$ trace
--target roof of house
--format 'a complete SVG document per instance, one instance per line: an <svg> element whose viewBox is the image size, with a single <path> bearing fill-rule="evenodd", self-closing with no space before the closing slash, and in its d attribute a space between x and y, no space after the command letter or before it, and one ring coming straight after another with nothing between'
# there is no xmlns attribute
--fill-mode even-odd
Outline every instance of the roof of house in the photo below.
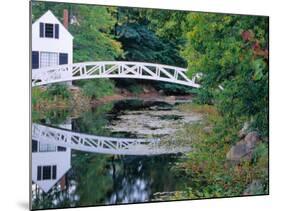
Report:
<svg viewBox="0 0 281 211"><path fill-rule="evenodd" d="M31 25L37 24L40 20L41 19L45 17L46 16L50 16L55 19L60 26L63 27L64 30L73 38L72 34L69 32L67 28L65 28L65 27L58 19L52 12L53 11L49 10L47 11L39 18Z"/></svg>
<svg viewBox="0 0 281 211"><path fill-rule="evenodd" d="M55 180L53 180L50 182L44 182L44 180L43 180L39 182L35 180L36 181L32 180L35 183L46 193L61 180L67 173L71 168L71 165L70 167L66 169L64 173L61 175L60 176L60 177Z"/></svg>

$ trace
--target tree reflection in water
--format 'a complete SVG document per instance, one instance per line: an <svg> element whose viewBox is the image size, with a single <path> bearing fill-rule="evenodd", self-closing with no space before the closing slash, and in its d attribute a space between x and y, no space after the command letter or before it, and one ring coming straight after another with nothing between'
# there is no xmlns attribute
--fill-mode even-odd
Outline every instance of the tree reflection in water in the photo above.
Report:
<svg viewBox="0 0 281 211"><path fill-rule="evenodd" d="M91 153L79 151L71 150L70 157L71 167L56 183L51 189L46 192L43 191L38 184L33 183L32 188L32 204L33 209L42 208L57 208L95 205L129 203L150 201L153 197L153 193L179 190L184 187L182 178L174 174L172 170L180 155L171 154L148 156L111 155ZM116 118L117 113L125 109L145 109L145 104L140 101L131 101L131 104L122 102L114 104L107 104L81 114L79 118L69 120L65 113L59 115L59 111L52 112L52 116L36 121L50 123L51 125L62 126L66 128L70 125L70 129L77 132L88 133L98 135L112 135L109 130L105 127L111 119ZM65 157L57 156L57 162L61 159L68 159ZM123 137L127 134L121 134Z"/></svg>

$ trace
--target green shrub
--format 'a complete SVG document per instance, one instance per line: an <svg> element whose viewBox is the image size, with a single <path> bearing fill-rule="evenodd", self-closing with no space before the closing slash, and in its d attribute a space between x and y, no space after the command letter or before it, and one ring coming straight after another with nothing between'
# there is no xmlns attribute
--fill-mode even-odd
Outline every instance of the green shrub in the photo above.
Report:
<svg viewBox="0 0 281 211"><path fill-rule="evenodd" d="M193 91L197 94L195 99L195 103L202 104L207 104L212 105L213 103L213 96L210 92L203 88L199 89L197 89Z"/></svg>
<svg viewBox="0 0 281 211"><path fill-rule="evenodd" d="M38 101L38 97L40 96L40 90L36 87L32 89L31 100L32 106L36 105Z"/></svg>
<svg viewBox="0 0 281 211"><path fill-rule="evenodd" d="M114 94L115 86L113 82L108 79L98 79L96 80L89 80L84 83L82 87L83 93L88 97L95 98L99 98L110 95Z"/></svg>
<svg viewBox="0 0 281 211"><path fill-rule="evenodd" d="M32 93L31 100L32 106L34 106L38 104L43 100L44 96L44 91L39 87L35 87L33 88L32 89Z"/></svg>
<svg viewBox="0 0 281 211"><path fill-rule="evenodd" d="M264 143L260 143L254 150L253 155L253 162L257 162L260 158L265 157L269 156L268 155L268 145Z"/></svg>
<svg viewBox="0 0 281 211"><path fill-rule="evenodd" d="M134 84L136 85L132 85L127 88L128 90L129 91L134 94L139 94L143 92L143 91L142 87L138 84Z"/></svg>
<svg viewBox="0 0 281 211"><path fill-rule="evenodd" d="M69 115L69 110L63 109L64 110L58 109L53 109L49 110L45 112L44 113L45 118L53 124L57 125L62 124L66 120Z"/></svg>
<svg viewBox="0 0 281 211"><path fill-rule="evenodd" d="M165 91L163 92L169 95L179 95L190 94L194 93L194 89L190 87L185 86L171 83L161 82L153 82L154 85L156 89L159 89Z"/></svg>
<svg viewBox="0 0 281 211"><path fill-rule="evenodd" d="M62 103L66 104L70 99L71 94L67 87L67 85L63 84L55 84L53 85L46 87L48 88L40 87L36 87L32 88L32 95L31 99L32 107L45 107L55 102L58 103Z"/></svg>
<svg viewBox="0 0 281 211"><path fill-rule="evenodd" d="M46 92L45 95L47 98L56 96L60 96L64 99L69 99L70 97L70 93L68 89L67 90L67 85L65 84L54 84L48 87Z"/></svg>

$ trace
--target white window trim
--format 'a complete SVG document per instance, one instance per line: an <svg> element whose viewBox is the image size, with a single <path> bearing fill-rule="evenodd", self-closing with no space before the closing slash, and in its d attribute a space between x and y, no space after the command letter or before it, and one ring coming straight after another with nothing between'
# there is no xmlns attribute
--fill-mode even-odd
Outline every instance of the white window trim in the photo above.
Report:
<svg viewBox="0 0 281 211"><path fill-rule="evenodd" d="M57 61L56 59L57 63L53 66L55 66L59 65L59 53L57 52L41 51L39 53L39 66L40 68L45 67L50 67L51 65L50 66L50 61L48 61L48 66L42 66L42 54L45 53L49 54L50 57L50 54L56 54Z"/></svg>
<svg viewBox="0 0 281 211"><path fill-rule="evenodd" d="M39 165L37 167L37 171L39 166L40 168L41 166L41 177L39 181L55 180L57 179L57 170L56 171L56 177L54 179L52 178L53 172L53 167L56 166L56 170L57 169L57 165ZM46 167L49 166L51 167L50 174L50 179L43 179L43 168ZM38 176L38 171L37 173Z"/></svg>

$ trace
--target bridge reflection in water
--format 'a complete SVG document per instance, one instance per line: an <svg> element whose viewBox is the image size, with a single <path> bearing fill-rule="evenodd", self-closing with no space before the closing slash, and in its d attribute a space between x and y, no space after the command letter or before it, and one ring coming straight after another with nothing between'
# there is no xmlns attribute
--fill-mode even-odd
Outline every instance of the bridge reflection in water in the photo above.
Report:
<svg viewBox="0 0 281 211"><path fill-rule="evenodd" d="M133 155L145 155L162 154L167 152L159 147L160 139L157 138L153 139L124 138L120 138L99 136L92 135L74 132L69 130L51 127L34 123L32 126L32 139L47 143L52 144L63 147L67 147L73 149L81 151L108 154Z"/></svg>
<svg viewBox="0 0 281 211"><path fill-rule="evenodd" d="M68 129L57 128L34 123L32 125L32 181L40 187L44 192L48 192L55 185L64 181L66 173L71 169L71 149L80 151L116 155L153 155L177 153L181 151L187 151L187 149L180 147L171 148L168 150L160 144L160 139L149 139L121 138L98 136L74 132Z"/></svg>

